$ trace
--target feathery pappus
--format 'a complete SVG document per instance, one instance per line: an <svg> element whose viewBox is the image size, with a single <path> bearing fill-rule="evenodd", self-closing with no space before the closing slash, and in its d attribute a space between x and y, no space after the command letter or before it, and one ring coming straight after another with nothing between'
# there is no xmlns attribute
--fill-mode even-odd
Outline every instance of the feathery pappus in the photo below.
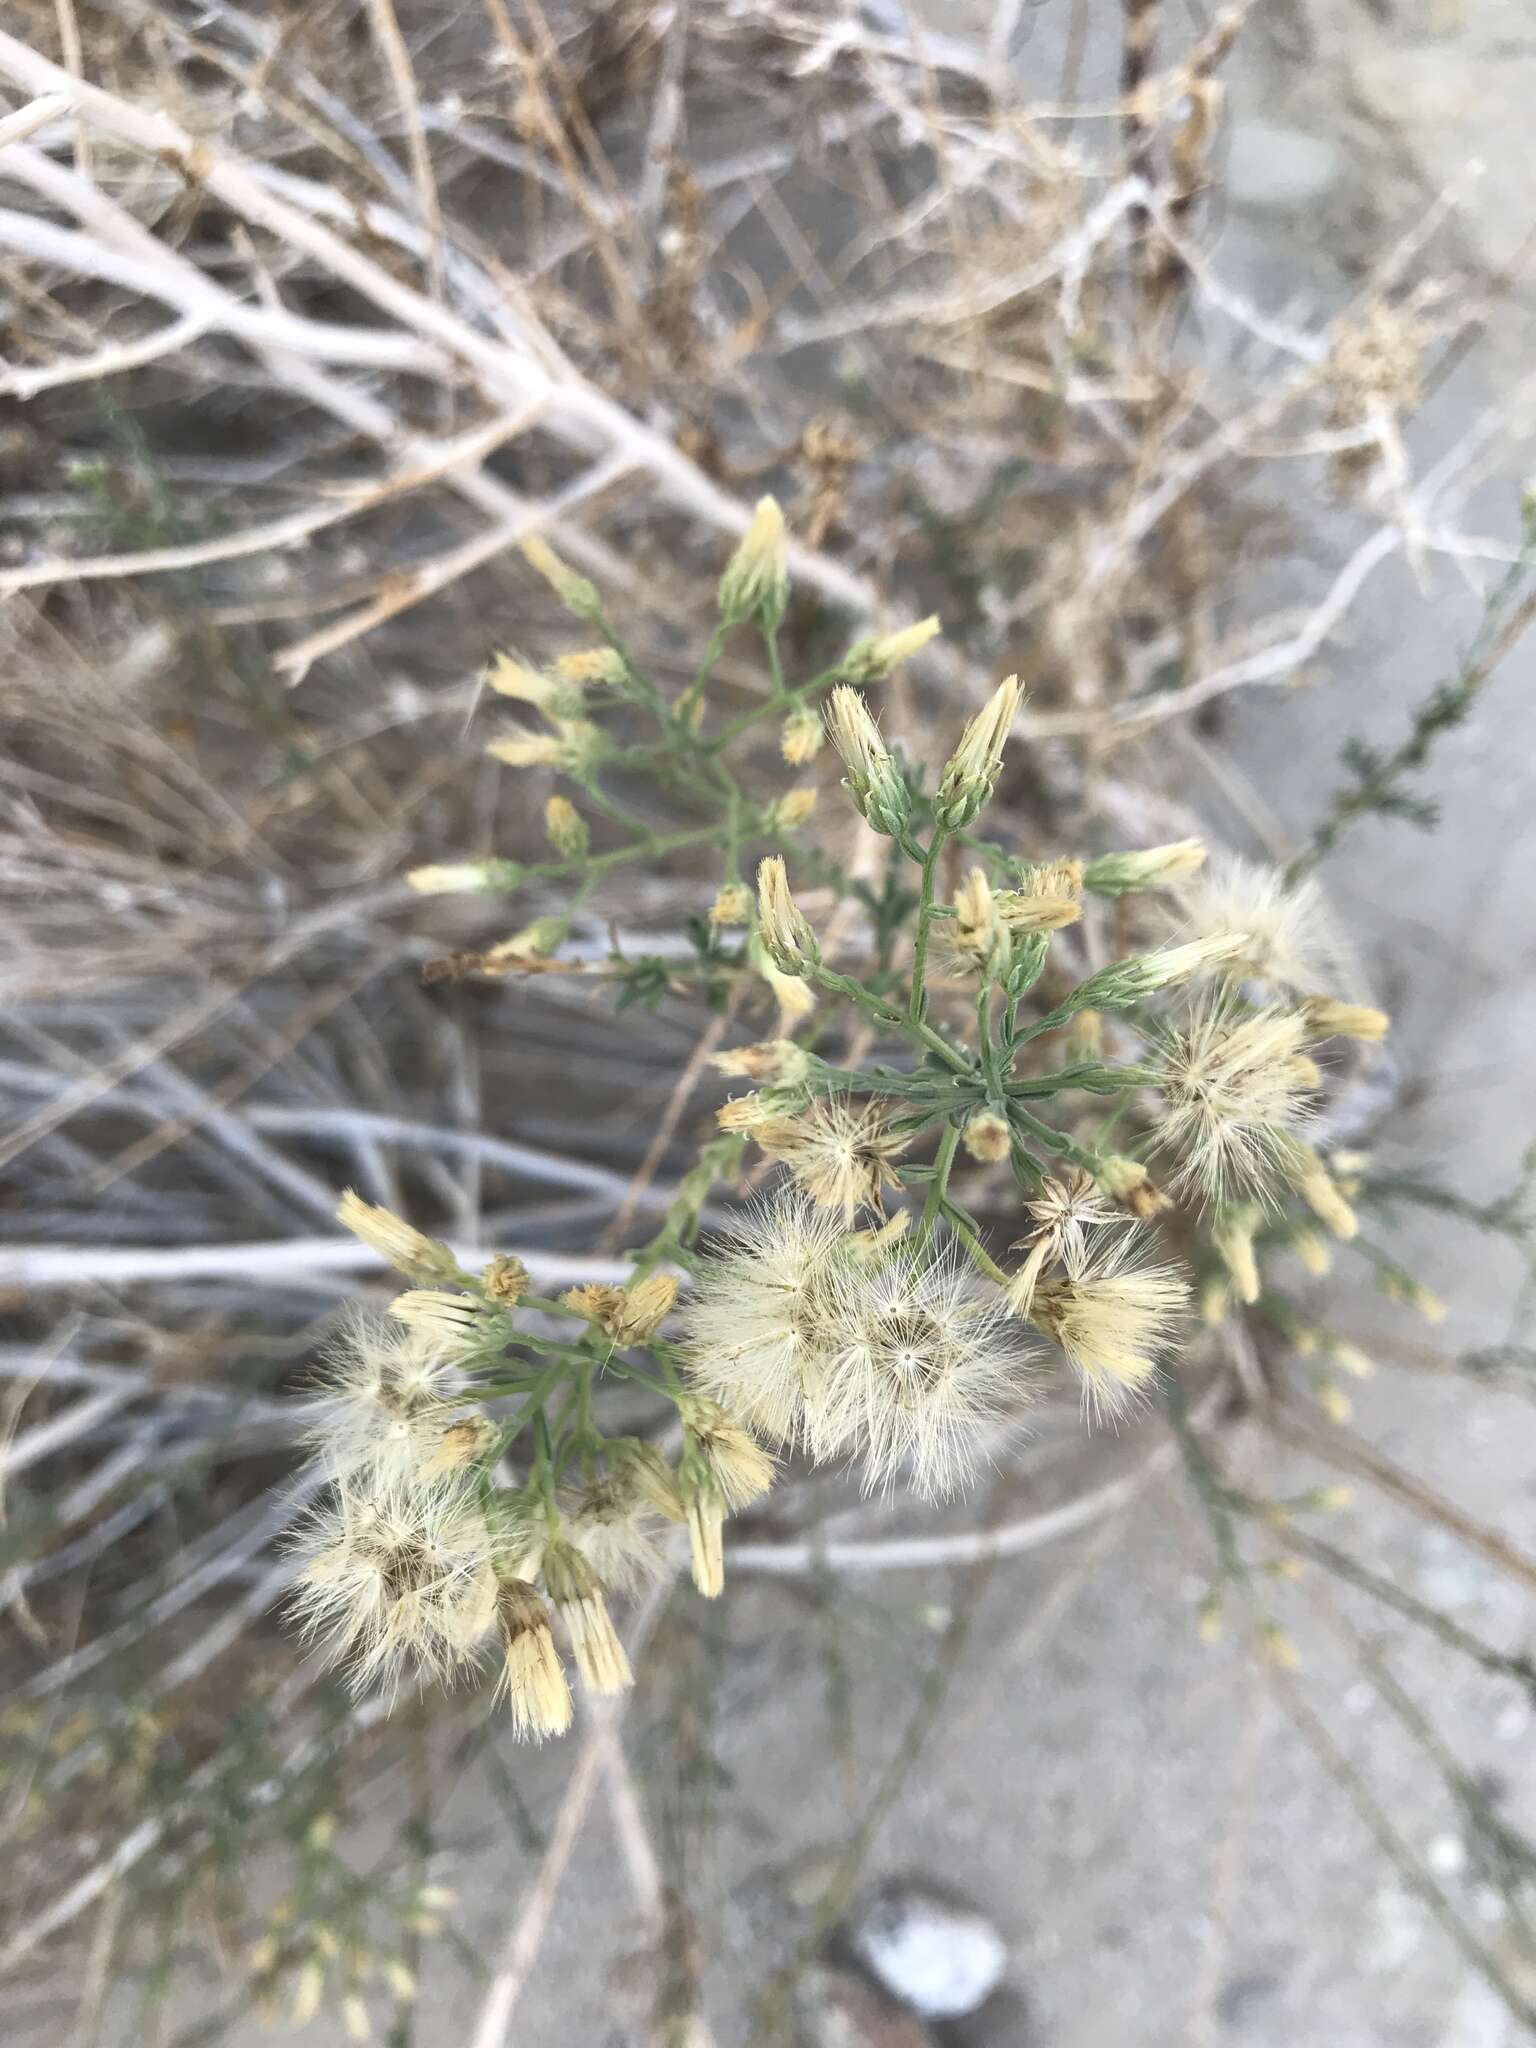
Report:
<svg viewBox="0 0 1536 2048"><path fill-rule="evenodd" d="M1301 1016L1273 1005L1250 1012L1218 991L1201 997L1184 1025L1164 1035L1152 1062L1166 1110L1158 1135L1165 1149L1179 1160L1173 1183L1217 1202L1235 1193L1261 1194L1283 1172L1286 1153L1310 1120L1310 1100L1321 1078L1306 1050L1308 1031Z"/></svg>
<svg viewBox="0 0 1536 2048"><path fill-rule="evenodd" d="M981 1288L948 1246L937 1252L890 1236L872 1253L833 1218L791 1192L758 1203L704 1262L684 1312L685 1352L695 1384L776 1443L800 1443L818 1462L847 1454L863 1458L869 1485L880 1486L905 1469L917 1490L933 1497L953 1491L969 1472L977 1433L1028 1390L1028 1363L1001 1297Z"/></svg>
<svg viewBox="0 0 1536 2048"><path fill-rule="evenodd" d="M1094 1234L1069 1250L1061 1273L1038 1283L1028 1312L1036 1325L1061 1348L1082 1382L1086 1407L1095 1415L1117 1415L1147 1393L1156 1378L1160 1356L1176 1338L1189 1296L1188 1282L1176 1266L1148 1261L1140 1251L1135 1233L1119 1230Z"/></svg>

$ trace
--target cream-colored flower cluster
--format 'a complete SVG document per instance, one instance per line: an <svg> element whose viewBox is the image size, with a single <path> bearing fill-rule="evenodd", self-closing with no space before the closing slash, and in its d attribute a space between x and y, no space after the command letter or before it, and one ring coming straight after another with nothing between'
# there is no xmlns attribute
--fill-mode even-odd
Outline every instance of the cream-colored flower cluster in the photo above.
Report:
<svg viewBox="0 0 1536 2048"><path fill-rule="evenodd" d="M582 799L543 797L547 861L489 860L417 871L419 890L512 891L531 878L589 889L627 863L687 847L719 854L691 930L711 1002L775 999L773 1035L711 1054L715 1071L750 1086L725 1102L627 1283L603 1277L542 1302L515 1259L467 1275L448 1246L351 1194L340 1218L410 1281L386 1326L355 1321L328 1364L311 1431L333 1489L304 1532L298 1608L305 1626L366 1685L449 1675L499 1645L502 1692L518 1732L537 1738L567 1726L572 1703L558 1640L590 1691L621 1691L633 1676L607 1602L663 1572L686 1538L695 1587L713 1598L725 1580L724 1524L773 1484L776 1452L853 1465L865 1485L942 1498L961 1488L1031 1405L1056 1361L1093 1417L1115 1419L1180 1370L1195 1296L1210 1321L1242 1304L1316 1362L1315 1397L1337 1418L1348 1401L1323 1365L1357 1376L1370 1361L1272 1295L1263 1268L1278 1249L1318 1273L1335 1239L1354 1236L1358 1164L1318 1150L1328 1040L1380 1041L1386 1016L1330 994L1342 964L1316 886L1183 840L1080 857L1025 857L983 835L1024 693L1008 676L964 720L935 774L897 753L863 693L933 641L936 619L861 638L818 677L788 681L778 641L790 600L790 546L778 505L760 501L724 571L710 649L693 679L668 698L608 626L596 589L535 540L527 558L596 640L542 668L499 654L484 680L542 722L491 743L508 766L564 774ZM830 739L852 808L889 843L883 896L824 860L817 881L841 914L796 899L782 846L816 801L809 785L754 799L730 746L762 720L783 761L807 765ZM558 971L572 910L547 907L519 932L469 960L488 974ZM771 688L733 717L711 681L720 650L738 629L761 637ZM609 1374L652 1395L660 1418L652 1436L605 1434L597 1395ZM708 1200L756 1155L773 1182L712 1241L698 1242ZM650 824L603 781L617 768L658 780L695 825ZM1010 1265L997 1264L957 1169L1024 1219ZM687 990L688 971L613 950L624 1003ZM849 909L878 927L863 962L848 957ZM600 691L625 715L598 727ZM1418 1284L1383 1267L1404 1300Z"/></svg>
<svg viewBox="0 0 1536 2048"><path fill-rule="evenodd" d="M1037 1360L1022 1346L1001 1295L983 1285L951 1248L920 1250L895 1234L851 1232L839 1201L826 1208L788 1190L751 1207L710 1250L683 1311L685 1354L693 1381L771 1443L803 1449L815 1461L856 1460L868 1489L888 1485L899 1475L925 1498L948 1496L971 1476L982 1431L1030 1397Z"/></svg>
<svg viewBox="0 0 1536 2048"><path fill-rule="evenodd" d="M408 1676L443 1683L500 1651L499 1689L518 1734L537 1739L564 1731L571 1719L571 1695L556 1641L557 1625L584 1684L598 1695L624 1689L633 1677L606 1596L630 1591L667 1569L666 1525L686 1527L696 1583L707 1596L722 1590L724 1519L768 1489L773 1459L718 1403L679 1384L674 1390L683 1443L675 1462L637 1438L571 1437L581 1476L564 1476L541 1445L528 1485L496 1485L489 1472L505 1435L477 1401L489 1361L519 1333L508 1318L529 1293L529 1276L517 1260L497 1257L477 1277L460 1272L450 1249L350 1192L337 1213L364 1241L411 1279L457 1283L412 1287L393 1301L389 1324L353 1315L326 1355L307 1417L307 1439L331 1487L292 1539L299 1563L292 1609L300 1626L362 1688L395 1691ZM677 1297L676 1277L655 1271L622 1287L595 1283L571 1290L561 1305L611 1351L653 1344Z"/></svg>

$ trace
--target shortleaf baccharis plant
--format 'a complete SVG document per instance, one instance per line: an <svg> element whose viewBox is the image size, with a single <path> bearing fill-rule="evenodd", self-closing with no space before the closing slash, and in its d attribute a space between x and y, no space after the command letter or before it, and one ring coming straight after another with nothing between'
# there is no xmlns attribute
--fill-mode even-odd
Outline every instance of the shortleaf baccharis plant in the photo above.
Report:
<svg viewBox="0 0 1536 2048"><path fill-rule="evenodd" d="M772 1032L713 1055L720 1074L752 1085L727 1101L655 1234L631 1251L632 1276L544 1297L515 1259L473 1268L404 1219L348 1193L339 1216L407 1280L385 1323L355 1318L337 1342L311 1432L331 1488L302 1534L298 1616L364 1687L447 1677L495 1652L515 1728L534 1739L567 1728L572 1704L559 1638L587 1689L610 1694L632 1681L607 1601L667 1567L669 1525L685 1532L699 1593L722 1591L725 1521L769 1491L780 1455L849 1463L867 1486L947 1497L980 1468L990 1433L1014 1426L1055 1370L1076 1378L1089 1417L1112 1420L1186 1369L1196 1293L1211 1316L1254 1304L1279 1328L1290 1311L1266 1290L1262 1265L1290 1248L1310 1270L1325 1256L1314 1220L1342 1240L1355 1233L1347 1180L1308 1140L1330 1038L1379 1039L1386 1018L1309 985L1311 900L1266 871L1209 864L1201 841L1026 861L982 830L1023 695L1016 677L998 683L930 778L893 751L863 693L929 642L937 622L862 640L808 681L787 678L779 644L789 593L783 519L765 499L720 582L719 619L694 677L669 699L613 629L597 590L540 545L529 556L594 639L542 670L499 654L486 681L541 721L489 743L509 767L564 780L544 802L551 858L531 865L495 860L416 871L424 894L569 884L570 894L498 945L450 963L455 973L557 972L576 911L607 877L627 867L712 849L695 964L662 968L660 985L689 992L728 985L771 1006ZM883 893L855 881L826 854L804 856L816 897L859 909L865 929L838 940L797 899L789 849L815 791L760 788L763 728L796 771L814 759L825 724L853 807L889 848ZM717 710L714 667L735 633L757 635L771 687L744 713ZM777 1170L722 1235L701 1240L706 1201L756 1159ZM648 825L613 790L646 774L693 823ZM652 1420L614 1432L605 1405L614 1382L639 1392ZM990 1208L1015 1211L1016 1238L992 1246L966 1175ZM618 1000L636 999L635 963L614 958Z"/></svg>

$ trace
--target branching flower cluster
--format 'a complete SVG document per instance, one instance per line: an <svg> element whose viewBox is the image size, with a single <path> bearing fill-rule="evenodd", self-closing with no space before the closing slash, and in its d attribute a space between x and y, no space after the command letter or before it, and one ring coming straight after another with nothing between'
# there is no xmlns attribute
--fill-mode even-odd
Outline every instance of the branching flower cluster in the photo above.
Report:
<svg viewBox="0 0 1536 2048"><path fill-rule="evenodd" d="M1388 1020L1317 986L1328 956L1316 892L1243 862L1208 860L1202 841L1027 861L982 831L1024 693L1009 676L966 722L931 779L887 742L865 693L930 642L938 622L860 641L808 682L786 680L779 647L790 596L783 518L766 498L721 579L719 622L695 677L669 699L612 630L597 590L537 543L528 556L595 639L542 671L500 654L485 680L539 721L491 740L491 754L520 772L553 771L570 787L546 797L547 861L490 860L416 871L420 891L505 893L569 882L572 893L495 946L439 964L454 975L559 972L576 911L604 878L626 867L711 848L719 862L691 962L608 961L620 1002L735 988L740 1005L766 1004L773 1032L712 1055L718 1073L738 1084L655 1235L632 1252L633 1277L543 1298L513 1259L475 1269L400 1218L348 1194L340 1217L411 1282L382 1326L357 1318L341 1336L313 1408L312 1438L331 1490L301 1536L300 1621L365 1687L447 1677L494 1654L515 1728L536 1739L570 1723L566 1658L592 1693L618 1692L633 1676L608 1603L668 1569L674 1529L702 1595L722 1590L726 1521L769 1491L779 1459L847 1463L865 1486L942 1499L965 1486L1062 1371L1077 1383L1088 1419L1109 1423L1191 1369L1195 1299L1210 1319L1251 1307L1284 1328L1289 1309L1265 1294L1265 1266L1282 1251L1314 1270L1355 1230L1352 1160L1313 1145L1328 1041L1380 1039ZM888 877L877 895L818 852L805 857L816 901L859 906L863 927L851 944L796 896L786 846L816 801L810 784L762 795L762 731L772 725L781 761L803 771L830 740L850 803L887 847ZM715 709L714 667L736 631L759 635L772 690L735 718ZM691 823L647 824L614 789L642 770ZM705 1239L702 1214L717 1185L750 1177L758 1191L727 1228ZM605 1426L615 1381L650 1397L651 1424L618 1435ZM991 1250L976 1201L1017 1218L1007 1251Z"/></svg>

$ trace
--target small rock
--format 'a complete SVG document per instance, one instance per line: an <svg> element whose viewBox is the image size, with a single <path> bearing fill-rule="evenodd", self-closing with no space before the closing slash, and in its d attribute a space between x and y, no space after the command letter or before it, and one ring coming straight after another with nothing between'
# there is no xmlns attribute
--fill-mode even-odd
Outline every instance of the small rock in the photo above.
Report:
<svg viewBox="0 0 1536 2048"><path fill-rule="evenodd" d="M930 2019L948 2019L974 2012L1000 1983L1008 1959L1005 1944L995 1927L979 1912L919 1883L903 1882L885 1885L849 1922L845 1935L852 1953L890 1994L910 2010Z"/></svg>
<svg viewBox="0 0 1536 2048"><path fill-rule="evenodd" d="M800 2017L807 2048L934 2048L931 2034L920 2019L897 2006L853 1972L829 1966L819 1966L806 1974L800 1993Z"/></svg>

